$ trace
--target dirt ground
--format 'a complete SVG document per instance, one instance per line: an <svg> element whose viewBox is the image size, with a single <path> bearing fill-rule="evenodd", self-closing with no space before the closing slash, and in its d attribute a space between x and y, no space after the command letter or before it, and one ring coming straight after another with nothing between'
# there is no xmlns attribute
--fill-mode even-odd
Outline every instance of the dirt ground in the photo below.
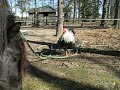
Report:
<svg viewBox="0 0 120 90"><path fill-rule="evenodd" d="M75 33L76 42L81 45L78 47L79 51L78 55L66 58L59 59L55 58L48 58L44 60L41 59L34 55L26 43L27 51L27 58L30 62L29 71L26 77L23 81L23 89L26 90L120 90L120 30L112 30L111 28L107 29L95 29L79 28L75 28ZM21 30L25 36L25 37L28 41L30 45L39 56L41 52L42 51L49 50L51 45L57 44L56 43L58 39L55 35L55 29L35 28L22 28Z"/></svg>

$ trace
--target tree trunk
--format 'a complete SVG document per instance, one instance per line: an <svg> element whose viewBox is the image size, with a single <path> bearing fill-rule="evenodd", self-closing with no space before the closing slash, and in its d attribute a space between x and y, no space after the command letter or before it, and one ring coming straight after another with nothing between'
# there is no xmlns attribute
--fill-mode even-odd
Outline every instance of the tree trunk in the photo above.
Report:
<svg viewBox="0 0 120 90"><path fill-rule="evenodd" d="M10 0L10 4L11 12L13 12L12 7L13 9L13 4L12 0Z"/></svg>
<svg viewBox="0 0 120 90"><path fill-rule="evenodd" d="M62 35L63 31L63 18L64 20L63 15L63 0L58 0L58 22L57 26L58 24L56 32L56 36L59 37Z"/></svg>
<svg viewBox="0 0 120 90"><path fill-rule="evenodd" d="M17 16L17 11L16 13L17 8L16 5L17 1L15 0L15 16Z"/></svg>
<svg viewBox="0 0 120 90"><path fill-rule="evenodd" d="M115 11L115 1L117 0L110 0L110 6L111 4L110 11L110 19L114 19Z"/></svg>
<svg viewBox="0 0 120 90"><path fill-rule="evenodd" d="M74 0L74 12L73 17L75 20L76 16L76 0Z"/></svg>
<svg viewBox="0 0 120 90"><path fill-rule="evenodd" d="M115 5L115 12L114 19L120 19L120 1L118 0L116 0ZM120 29L120 20L114 20L113 24L113 28L118 29Z"/></svg>
<svg viewBox="0 0 120 90"><path fill-rule="evenodd" d="M119 2L118 13L118 19L120 19L120 0ZM120 29L120 20L118 20L117 27L117 29Z"/></svg>
<svg viewBox="0 0 120 90"><path fill-rule="evenodd" d="M107 4L107 0L104 0L103 3L103 8L102 15L102 19L106 19L106 10L107 6L106 8ZM105 28L106 26L106 24L105 20L101 20L101 22L100 27Z"/></svg>
<svg viewBox="0 0 120 90"><path fill-rule="evenodd" d="M23 21L23 12L21 12L22 16L21 15Z"/></svg>
<svg viewBox="0 0 120 90"><path fill-rule="evenodd" d="M78 19L80 19L80 11L81 13L80 8L81 8L80 5L80 1L78 1Z"/></svg>
<svg viewBox="0 0 120 90"><path fill-rule="evenodd" d="M93 12L92 10L93 13L92 18L95 19L99 17L99 0L93 0L93 4L94 4L92 8L93 8Z"/></svg>
<svg viewBox="0 0 120 90"><path fill-rule="evenodd" d="M110 19L110 14L111 10L110 12L111 8L111 0L109 0L108 3L108 7L107 18Z"/></svg>
<svg viewBox="0 0 120 90"><path fill-rule="evenodd" d="M39 12L35 11L34 18L34 22L33 27L38 27L39 26L38 17L38 13Z"/></svg>
<svg viewBox="0 0 120 90"><path fill-rule="evenodd" d="M38 27L39 26L38 19L38 13L36 0L35 1L35 9L34 13L35 11L34 16L34 23L33 27Z"/></svg>
<svg viewBox="0 0 120 90"><path fill-rule="evenodd" d="M83 3L82 8L83 6L82 10L83 8L82 13L82 19L85 19L85 14L86 10L85 3Z"/></svg>

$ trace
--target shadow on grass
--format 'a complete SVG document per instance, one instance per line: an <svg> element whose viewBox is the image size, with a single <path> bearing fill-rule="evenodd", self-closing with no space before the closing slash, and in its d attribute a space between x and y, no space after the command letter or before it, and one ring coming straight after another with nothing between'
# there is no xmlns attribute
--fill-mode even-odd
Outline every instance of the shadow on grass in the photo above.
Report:
<svg viewBox="0 0 120 90"><path fill-rule="evenodd" d="M93 86L85 84L71 80L70 80L66 78L61 78L48 73L41 70L40 70L34 66L32 65L30 65L30 72L31 70L30 74L47 82L48 83L52 83L56 86L59 87L64 90L104 90L106 89L99 87L101 88L97 88ZM85 56L83 57L79 57L90 61L96 62L95 63L103 66L107 68L108 70L109 71L113 73L114 73L114 75L120 79L120 70L118 69L119 65L118 64L116 68L116 65L112 65L106 64L105 65L104 60L114 61L112 60L113 58L110 59L106 57L99 57ZM101 50L89 48L79 48L79 54L80 52L87 53L92 53L104 55L114 56L118 56L115 58L118 58L119 61L120 59L119 60L120 55L120 51L108 50ZM48 46L54 43L44 42L39 42L33 41L29 41L29 42L37 44L45 45L49 45ZM116 60L115 62L117 63Z"/></svg>
<svg viewBox="0 0 120 90"><path fill-rule="evenodd" d="M86 59L88 61L94 62L96 64L100 65L104 67L106 67L107 71L114 74L114 75L120 79L120 66L119 68L120 64L120 58L118 57L101 57L87 56L82 56L79 58ZM113 62L111 63L109 63L109 61ZM107 61L108 63L106 63Z"/></svg>
<svg viewBox="0 0 120 90"><path fill-rule="evenodd" d="M111 27L105 26L107 27L102 27L98 25L87 25L83 24L81 27L81 24L76 26L72 25L64 25L64 27L69 28L79 28L86 29L84 28L93 30L98 29L102 29L100 30L105 29L109 29Z"/></svg>
<svg viewBox="0 0 120 90"><path fill-rule="evenodd" d="M32 65L30 65L30 72L29 73L34 76L45 81L45 82L53 84L57 87L62 89L63 90L105 90L104 88L98 87L100 88L96 87L95 87L91 85L81 83L71 80L70 80L66 78L64 78L58 77L47 72L41 70Z"/></svg>
<svg viewBox="0 0 120 90"><path fill-rule="evenodd" d="M42 26L44 25L40 26L39 28L48 29L56 29L58 27L55 25L50 25L52 26L48 25Z"/></svg>
<svg viewBox="0 0 120 90"><path fill-rule="evenodd" d="M52 47L54 49L58 49L59 48L57 44L48 42L42 42L36 41L26 40L29 42L34 44L47 45L50 49Z"/></svg>
<svg viewBox="0 0 120 90"><path fill-rule="evenodd" d="M120 51L114 50L101 50L89 48L79 48L79 52L90 53L100 54L105 55L114 56L118 56L119 58L120 54Z"/></svg>
<svg viewBox="0 0 120 90"><path fill-rule="evenodd" d="M114 50L101 50L90 48L78 48L79 54L81 52L88 53L92 53L104 55L115 56L116 56L120 57L120 51ZM57 44L52 43L48 42L40 42L36 41L26 40L31 43L43 45L47 45L50 49L52 45L52 48L58 49L59 48Z"/></svg>
<svg viewBox="0 0 120 90"><path fill-rule="evenodd" d="M48 35L36 34L31 33L33 34L29 34L25 32L24 31L24 35L29 36L40 37L46 37Z"/></svg>
<svg viewBox="0 0 120 90"><path fill-rule="evenodd" d="M42 42L36 41L26 40L29 42L34 44L47 45L52 45L54 43L46 42Z"/></svg>

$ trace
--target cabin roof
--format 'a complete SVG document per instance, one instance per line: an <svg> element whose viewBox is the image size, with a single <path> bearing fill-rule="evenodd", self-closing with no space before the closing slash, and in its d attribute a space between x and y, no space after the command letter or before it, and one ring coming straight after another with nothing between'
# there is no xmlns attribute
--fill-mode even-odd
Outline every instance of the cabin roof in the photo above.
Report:
<svg viewBox="0 0 120 90"><path fill-rule="evenodd" d="M55 9L52 7L48 5L46 6L45 6L37 8L36 9L36 10L35 9L35 8L31 8L28 12L29 14L32 13L30 14L36 13L34 12L37 11L39 13L56 13L56 9Z"/></svg>

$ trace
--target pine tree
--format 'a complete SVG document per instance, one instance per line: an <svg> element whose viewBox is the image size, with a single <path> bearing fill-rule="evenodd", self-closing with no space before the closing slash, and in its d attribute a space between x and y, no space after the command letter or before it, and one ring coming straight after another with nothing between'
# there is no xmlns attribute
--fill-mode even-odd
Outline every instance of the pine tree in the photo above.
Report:
<svg viewBox="0 0 120 90"><path fill-rule="evenodd" d="M27 10L26 6L30 4L31 0L17 0L16 6L21 10L22 17L23 19L23 13L27 11Z"/></svg>
<svg viewBox="0 0 120 90"><path fill-rule="evenodd" d="M116 0L115 5L115 12L114 19L120 19L120 1L118 0ZM120 29L120 20L114 20L113 24L113 28Z"/></svg>
<svg viewBox="0 0 120 90"><path fill-rule="evenodd" d="M63 15L63 0L58 0L58 24L56 33L57 37L60 37L62 35L63 31L63 18L64 20Z"/></svg>
<svg viewBox="0 0 120 90"><path fill-rule="evenodd" d="M103 3L103 8L102 15L102 19L106 19L106 10L107 6L106 8L107 4L107 0L104 0ZM106 23L105 20L101 20L100 28L101 26L101 28L105 28L106 27Z"/></svg>

